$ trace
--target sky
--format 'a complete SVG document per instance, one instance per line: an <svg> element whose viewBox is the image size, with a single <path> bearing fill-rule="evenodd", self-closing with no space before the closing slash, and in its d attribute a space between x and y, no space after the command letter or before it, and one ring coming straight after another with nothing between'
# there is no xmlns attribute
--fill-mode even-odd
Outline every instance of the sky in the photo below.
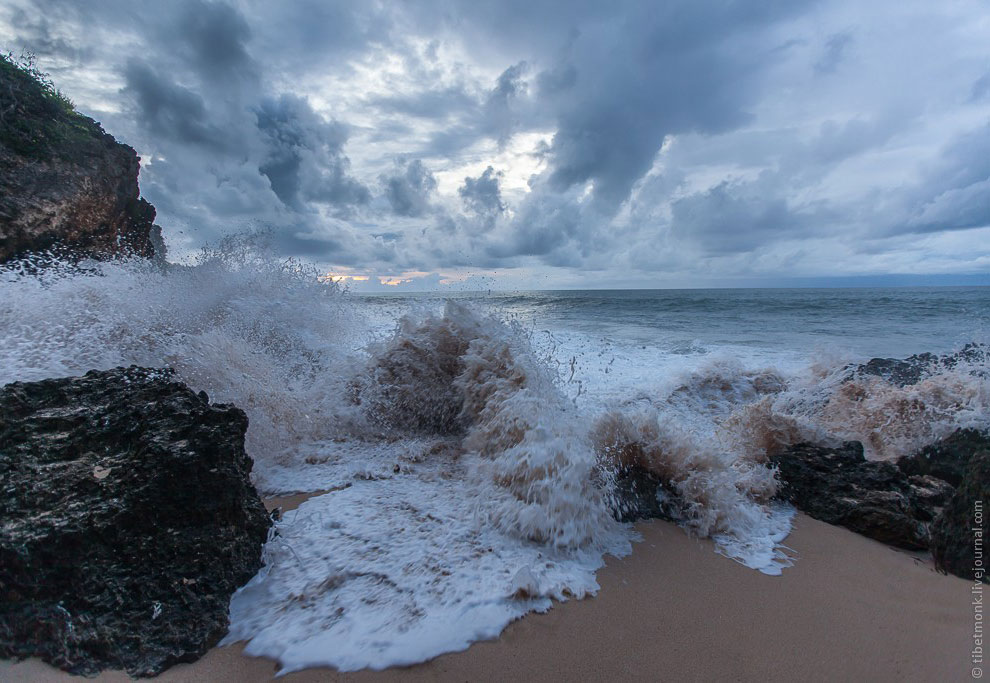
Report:
<svg viewBox="0 0 990 683"><path fill-rule="evenodd" d="M990 5L982 0L927 2L908 0L625 1L541 0L381 2L320 0L140 1L5 0L0 6L0 50L35 53L39 65L77 105L142 156L141 193L156 206L172 260L189 260L203 245L240 231L266 231L277 253L315 264L360 291L403 289L515 289L882 284L990 284Z"/></svg>

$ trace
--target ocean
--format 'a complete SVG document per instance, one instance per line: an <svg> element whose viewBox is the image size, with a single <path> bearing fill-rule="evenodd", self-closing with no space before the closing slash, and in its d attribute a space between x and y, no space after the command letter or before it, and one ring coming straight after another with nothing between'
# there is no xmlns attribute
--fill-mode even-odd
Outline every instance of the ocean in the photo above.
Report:
<svg viewBox="0 0 990 683"><path fill-rule="evenodd" d="M854 370L869 358L951 353L990 341L990 288L788 289L477 292L371 295L347 293L299 263L282 260L237 240L202 255L195 265L163 268L137 261L91 264L51 263L42 271L23 264L0 272L0 382L43 379L121 365L170 366L194 389L243 408L251 419L245 445L254 462L253 480L263 496L314 491L314 496L280 520L264 550L266 567L232 598L229 642L247 639L247 653L278 658L285 672L322 664L348 670L414 663L495 636L513 619L598 592L595 576L605 556L635 553L636 530L616 520L615 472L632 465L648 468L667 482L660 501L687 533L715 540L714 562L736 561L768 574L779 574L798 561L785 545L794 510L774 499L778 480L767 457L794 442L860 440L869 459L895 459L962 426L987 426L990 402L986 355L980 348L951 366L930 364L922 381L904 387Z"/></svg>

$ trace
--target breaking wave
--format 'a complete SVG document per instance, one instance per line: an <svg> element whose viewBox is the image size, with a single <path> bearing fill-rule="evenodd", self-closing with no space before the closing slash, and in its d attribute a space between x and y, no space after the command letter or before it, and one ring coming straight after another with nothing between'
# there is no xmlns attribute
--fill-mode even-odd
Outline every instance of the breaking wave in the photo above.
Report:
<svg viewBox="0 0 990 683"><path fill-rule="evenodd" d="M386 324L362 301L298 262L276 259L257 236L240 236L206 250L189 267L124 260L106 263L18 262L0 272L0 383L76 374L123 365L171 366L190 387L243 408L251 419L245 446L255 462L254 480L262 494L319 493L284 516L266 547L264 570L232 598L230 640L248 640L247 653L278 658L285 671L323 664L346 670L414 663L498 634L509 621L562 600L595 594L604 555L629 553L635 532L616 521L624 503L615 483L623 471L644 471L661 483L657 502L689 532L714 539L719 552L766 573L778 573L793 561L783 543L793 511L773 501L778 482L767 457L794 442L861 440L870 458L893 459L961 426L986 425L990 404L985 355L971 353L958 363L932 362L909 384L867 373L848 363L754 369L733 358L713 356L702 345L677 343L667 355L681 365L651 376L652 363L630 352L618 365L594 339L582 355L547 337L481 303L412 304ZM622 373L636 382L614 395ZM592 361L603 363L601 376L588 376Z"/></svg>

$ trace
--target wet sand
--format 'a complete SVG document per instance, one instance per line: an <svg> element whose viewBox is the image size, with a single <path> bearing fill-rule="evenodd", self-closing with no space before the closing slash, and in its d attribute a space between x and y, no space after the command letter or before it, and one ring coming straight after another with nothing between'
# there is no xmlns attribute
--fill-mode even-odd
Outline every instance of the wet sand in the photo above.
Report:
<svg viewBox="0 0 990 683"><path fill-rule="evenodd" d="M602 680L607 679L662 680L969 680L973 618L968 581L936 573L928 560L895 550L842 529L799 515L786 544L799 555L796 564L776 577L766 576L716 554L710 541L692 539L676 526L661 521L639 524L644 539L627 558L611 558L597 576L602 589L596 598L558 604L546 614L530 615L512 624L497 638L413 667L344 675L331 670L308 670L283 677L286 682L353 680ZM155 680L237 682L270 680L278 668L273 661L242 656L240 646L214 649L196 663L174 667ZM34 659L19 663L0 662L1 681L63 681L74 679ZM98 681L126 681L127 676L116 672L97 677ZM289 510L305 497L277 501Z"/></svg>

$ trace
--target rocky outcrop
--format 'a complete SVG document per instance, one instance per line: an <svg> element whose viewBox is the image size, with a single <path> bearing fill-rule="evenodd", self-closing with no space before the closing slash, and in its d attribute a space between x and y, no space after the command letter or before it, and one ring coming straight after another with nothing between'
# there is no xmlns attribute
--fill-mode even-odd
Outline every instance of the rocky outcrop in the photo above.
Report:
<svg viewBox="0 0 990 683"><path fill-rule="evenodd" d="M845 527L876 540L907 549L931 550L938 569L969 579L988 580L984 571L974 577L978 549L976 545L977 509L984 516L983 531L987 530L986 518L990 513L984 507L990 499L990 433L972 429L961 429L895 463L866 461L860 442L848 442L837 449L801 443L770 459L778 467L781 484L779 496L794 503L799 509L817 519Z"/></svg>
<svg viewBox="0 0 990 683"><path fill-rule="evenodd" d="M0 263L25 254L53 249L96 258L128 253L150 258L164 255L160 229L154 225L155 208L139 196L138 180L139 160L133 148L119 143L96 122L76 112L43 74L0 55Z"/></svg>
<svg viewBox="0 0 990 683"><path fill-rule="evenodd" d="M898 467L908 475L929 475L943 480L955 487L960 486L967 475L967 471L970 460L980 450L990 450L990 434L974 429L962 429L954 432L947 437L924 448L914 455L902 458L897 463Z"/></svg>
<svg viewBox="0 0 990 683"><path fill-rule="evenodd" d="M106 668L122 668L136 676L154 675L175 662L196 660L227 631L229 599L234 590L249 580L261 566L261 551L271 523L249 478L252 462L243 449L248 417L234 406L214 404L175 380L171 371L130 368L88 373L83 377L10 384L0 390L0 657L37 656L72 673L92 675Z"/></svg>
<svg viewBox="0 0 990 683"><path fill-rule="evenodd" d="M936 566L941 570L969 579L990 583L986 572L988 559L987 550L987 533L990 529L988 522L990 499L990 448L983 448L971 456L962 482L932 527L931 549Z"/></svg>
<svg viewBox="0 0 990 683"><path fill-rule="evenodd" d="M860 442L848 442L837 448L829 448L806 443L793 446L770 459L779 469L781 485L778 495L814 518L847 528L890 545L913 550L926 550L930 546L929 527L952 493L952 487L942 480L929 476L909 476L892 463L866 461Z"/></svg>
<svg viewBox="0 0 990 683"><path fill-rule="evenodd" d="M938 355L930 353L923 353L910 356L904 359L884 358L873 358L866 363L854 367L853 376L877 376L899 387L916 384L934 373L955 368L961 364L970 364L975 372L987 372L985 367L990 359L990 348L982 344L968 343L960 350L950 354Z"/></svg>

